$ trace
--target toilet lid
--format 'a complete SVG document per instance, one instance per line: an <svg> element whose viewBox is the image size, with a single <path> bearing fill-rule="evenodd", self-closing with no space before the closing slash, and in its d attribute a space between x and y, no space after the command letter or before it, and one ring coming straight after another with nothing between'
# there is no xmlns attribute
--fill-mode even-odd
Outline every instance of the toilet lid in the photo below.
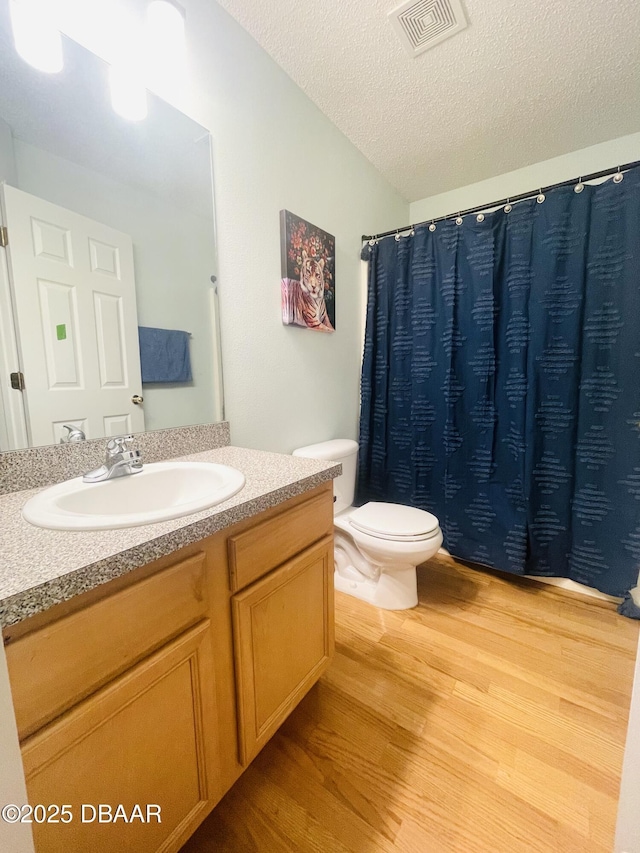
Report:
<svg viewBox="0 0 640 853"><path fill-rule="evenodd" d="M362 532L375 537L403 541L417 541L431 537L437 534L439 527L439 521L433 514L417 508L396 504L380 502L369 502L351 513L349 520L352 526Z"/></svg>

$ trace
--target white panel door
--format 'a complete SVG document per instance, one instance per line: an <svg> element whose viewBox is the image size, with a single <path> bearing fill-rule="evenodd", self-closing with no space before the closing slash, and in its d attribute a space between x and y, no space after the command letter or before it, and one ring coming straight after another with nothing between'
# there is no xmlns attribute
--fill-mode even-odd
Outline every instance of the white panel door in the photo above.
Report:
<svg viewBox="0 0 640 853"><path fill-rule="evenodd" d="M37 445L59 442L65 423L76 424L91 438L144 430L144 417L141 407L132 403L132 396L141 394L141 382L132 240L128 235L12 187L4 185L4 207L9 236L9 266L18 326L20 352L25 382L25 403L31 443Z"/></svg>

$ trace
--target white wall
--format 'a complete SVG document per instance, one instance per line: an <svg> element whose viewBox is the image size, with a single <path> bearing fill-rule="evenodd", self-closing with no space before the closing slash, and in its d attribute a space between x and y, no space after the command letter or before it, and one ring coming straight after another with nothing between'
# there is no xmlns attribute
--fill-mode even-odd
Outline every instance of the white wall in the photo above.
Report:
<svg viewBox="0 0 640 853"><path fill-rule="evenodd" d="M214 266L212 222L185 210L181 210L145 190L116 182L100 174L16 139L14 143L18 188L129 234L133 240L139 325L181 329L192 333L190 344L192 360L193 383L168 387L144 386L145 425L148 430L214 421L214 394L212 317L209 299L210 279Z"/></svg>
<svg viewBox="0 0 640 853"><path fill-rule="evenodd" d="M215 194L218 229L223 361L227 415L235 444L288 452L298 446L337 436L356 437L361 349L359 330L362 309L359 282L361 235L393 226L408 216L408 205L237 23L210 0L187 0L187 31L192 64L199 90L193 116L213 133ZM281 325L279 291L280 269L279 210L285 207L336 236L336 333L329 335Z"/></svg>
<svg viewBox="0 0 640 853"><path fill-rule="evenodd" d="M527 192L538 187L550 185L640 159L640 133L635 133L535 164L448 192L416 201L410 205L409 221L416 223L435 217L448 215L458 211Z"/></svg>

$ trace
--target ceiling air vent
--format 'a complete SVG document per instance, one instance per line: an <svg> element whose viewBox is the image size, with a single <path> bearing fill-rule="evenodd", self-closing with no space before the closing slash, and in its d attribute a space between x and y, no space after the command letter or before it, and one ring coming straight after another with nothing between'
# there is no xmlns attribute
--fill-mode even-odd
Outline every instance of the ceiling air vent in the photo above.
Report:
<svg viewBox="0 0 640 853"><path fill-rule="evenodd" d="M389 13L389 17L410 56L416 56L466 28L468 24L459 0L409 0Z"/></svg>

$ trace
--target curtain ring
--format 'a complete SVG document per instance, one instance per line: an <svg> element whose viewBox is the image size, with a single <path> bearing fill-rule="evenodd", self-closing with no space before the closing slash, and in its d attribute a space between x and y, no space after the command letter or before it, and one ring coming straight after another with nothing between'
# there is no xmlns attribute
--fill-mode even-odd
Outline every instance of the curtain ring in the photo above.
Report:
<svg viewBox="0 0 640 853"><path fill-rule="evenodd" d="M399 231L400 230L398 230L395 235L395 238L396 242L399 242L401 238Z"/></svg>
<svg viewBox="0 0 640 853"><path fill-rule="evenodd" d="M415 228L412 224L410 232L410 236L415 236Z"/></svg>
<svg viewBox="0 0 640 853"><path fill-rule="evenodd" d="M575 193L581 193L584 189L584 184L581 177L579 177L579 182L575 185L574 190Z"/></svg>
<svg viewBox="0 0 640 853"><path fill-rule="evenodd" d="M432 218L432 221L430 225L429 226L429 231L431 232L435 232L437 227L434 220Z"/></svg>
<svg viewBox="0 0 640 853"><path fill-rule="evenodd" d="M457 217L455 221L456 225L460 226L461 225L463 224L463 219L459 212Z"/></svg>
<svg viewBox="0 0 640 853"><path fill-rule="evenodd" d="M507 204L505 205L503 209L506 214L510 213L511 212L513 208L511 204L510 203L510 199L508 198L507 200Z"/></svg>
<svg viewBox="0 0 640 853"><path fill-rule="evenodd" d="M542 204L545 200L545 196L543 193L541 188L540 188L538 196L537 195L536 200L538 204Z"/></svg>
<svg viewBox="0 0 640 853"><path fill-rule="evenodd" d="M620 170L620 168L618 165L618 170L616 174L613 177L613 181L618 184L622 182L624 177Z"/></svg>
<svg viewBox="0 0 640 853"><path fill-rule="evenodd" d="M377 244L375 239L371 239L368 241L368 245L371 247L372 247Z"/></svg>
<svg viewBox="0 0 640 853"><path fill-rule="evenodd" d="M483 213L479 213L476 218L476 219L478 223L482 223L484 221L485 217L485 216Z"/></svg>

